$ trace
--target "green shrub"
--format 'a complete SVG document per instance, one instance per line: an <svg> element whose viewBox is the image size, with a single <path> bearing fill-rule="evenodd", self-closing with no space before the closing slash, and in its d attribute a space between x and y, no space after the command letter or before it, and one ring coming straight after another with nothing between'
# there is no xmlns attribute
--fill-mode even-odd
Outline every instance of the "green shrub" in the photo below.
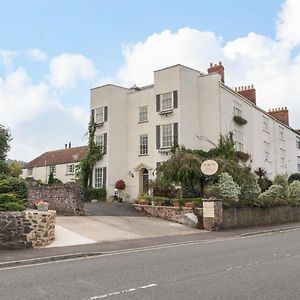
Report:
<svg viewBox="0 0 300 300"><path fill-rule="evenodd" d="M241 192L241 189L239 185L233 181L233 178L228 173L224 172L225 173L221 173L219 177L219 181L218 185L222 196L224 200L232 200L236 202L240 201L239 200L239 196Z"/></svg>
<svg viewBox="0 0 300 300"><path fill-rule="evenodd" d="M14 177L2 177L4 178L0 179L0 194L2 193L6 193L13 192L16 194L19 199L27 198L27 189L25 183L26 182L22 179Z"/></svg>
<svg viewBox="0 0 300 300"><path fill-rule="evenodd" d="M291 205L300 206L300 182L299 180L295 180L289 185L288 190L288 198L289 202Z"/></svg>
<svg viewBox="0 0 300 300"><path fill-rule="evenodd" d="M249 172L245 177L243 183L242 181L241 188L240 201L246 206L254 207L255 206L260 206L259 196L261 192L261 189L257 182L254 174Z"/></svg>
<svg viewBox="0 0 300 300"><path fill-rule="evenodd" d="M294 181L296 180L300 181L300 173L293 173L295 174L291 174L288 179L288 183L290 184Z"/></svg>
<svg viewBox="0 0 300 300"><path fill-rule="evenodd" d="M93 188L86 188L85 191L85 197L86 201L89 201L93 199L96 199L100 201L106 201L106 199L107 193L105 188L101 188L97 189Z"/></svg>
<svg viewBox="0 0 300 300"><path fill-rule="evenodd" d="M268 190L260 194L259 199L261 206L266 207L270 207L287 205L288 197L288 188L284 186L282 186L278 184L273 184Z"/></svg>
<svg viewBox="0 0 300 300"><path fill-rule="evenodd" d="M49 186L50 184L54 184L55 183L54 180L54 175L52 172L49 174L48 181Z"/></svg>
<svg viewBox="0 0 300 300"><path fill-rule="evenodd" d="M1 193L0 196L0 211L21 211L25 209L26 209L27 203L27 199L20 199L16 193L15 193L9 192L11 193Z"/></svg>
<svg viewBox="0 0 300 300"><path fill-rule="evenodd" d="M216 184L212 185L208 185L204 187L204 197L207 199L211 197L213 197L219 199L221 198L221 192L219 186Z"/></svg>

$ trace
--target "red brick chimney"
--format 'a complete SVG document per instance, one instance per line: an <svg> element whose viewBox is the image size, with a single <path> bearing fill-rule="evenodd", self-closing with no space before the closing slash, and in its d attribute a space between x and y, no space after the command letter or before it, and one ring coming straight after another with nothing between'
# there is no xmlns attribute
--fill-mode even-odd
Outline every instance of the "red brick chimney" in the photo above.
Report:
<svg viewBox="0 0 300 300"><path fill-rule="evenodd" d="M249 100L256 105L256 90L255 90L253 85L249 86L244 86L236 87L235 90L238 93Z"/></svg>
<svg viewBox="0 0 300 300"><path fill-rule="evenodd" d="M270 109L268 113L270 115L289 126L289 115L287 107L283 108L280 108Z"/></svg>
<svg viewBox="0 0 300 300"><path fill-rule="evenodd" d="M218 66L217 64L213 65L213 63L210 63L210 67L207 70L208 74L217 73L221 75L221 82L224 83L224 68L221 62L219 62Z"/></svg>

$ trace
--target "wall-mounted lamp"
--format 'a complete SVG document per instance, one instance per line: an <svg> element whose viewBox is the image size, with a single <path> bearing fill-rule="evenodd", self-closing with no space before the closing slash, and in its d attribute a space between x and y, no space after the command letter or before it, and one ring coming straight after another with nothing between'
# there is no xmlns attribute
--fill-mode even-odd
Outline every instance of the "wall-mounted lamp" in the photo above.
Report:
<svg viewBox="0 0 300 300"><path fill-rule="evenodd" d="M128 175L131 176L133 178L134 178L134 174L130 171L129 170Z"/></svg>

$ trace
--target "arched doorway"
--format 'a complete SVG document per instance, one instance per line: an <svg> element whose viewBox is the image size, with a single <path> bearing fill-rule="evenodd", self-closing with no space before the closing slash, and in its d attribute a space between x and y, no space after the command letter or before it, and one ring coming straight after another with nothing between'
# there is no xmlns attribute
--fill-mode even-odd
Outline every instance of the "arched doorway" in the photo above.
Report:
<svg viewBox="0 0 300 300"><path fill-rule="evenodd" d="M148 169L145 168L140 171L141 177L141 190L140 188L141 193L147 194L148 192L149 186L148 188L149 178L149 173Z"/></svg>

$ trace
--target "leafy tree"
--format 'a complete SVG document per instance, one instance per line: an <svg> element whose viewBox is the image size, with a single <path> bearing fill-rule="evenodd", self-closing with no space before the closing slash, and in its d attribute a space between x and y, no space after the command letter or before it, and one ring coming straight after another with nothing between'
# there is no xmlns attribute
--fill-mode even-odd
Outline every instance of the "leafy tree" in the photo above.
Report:
<svg viewBox="0 0 300 300"><path fill-rule="evenodd" d="M9 143L12 139L9 129L5 128L4 126L0 124L0 161L4 161L6 158L7 152L9 151L10 147Z"/></svg>
<svg viewBox="0 0 300 300"><path fill-rule="evenodd" d="M258 176L257 182L260 187L262 192L266 191L272 184L271 180L268 179L267 174L267 170L263 168L260 167L255 170L254 169L254 173Z"/></svg>
<svg viewBox="0 0 300 300"><path fill-rule="evenodd" d="M16 162L12 162L9 167L11 176L15 177L19 177L22 173L22 167L20 163Z"/></svg>

